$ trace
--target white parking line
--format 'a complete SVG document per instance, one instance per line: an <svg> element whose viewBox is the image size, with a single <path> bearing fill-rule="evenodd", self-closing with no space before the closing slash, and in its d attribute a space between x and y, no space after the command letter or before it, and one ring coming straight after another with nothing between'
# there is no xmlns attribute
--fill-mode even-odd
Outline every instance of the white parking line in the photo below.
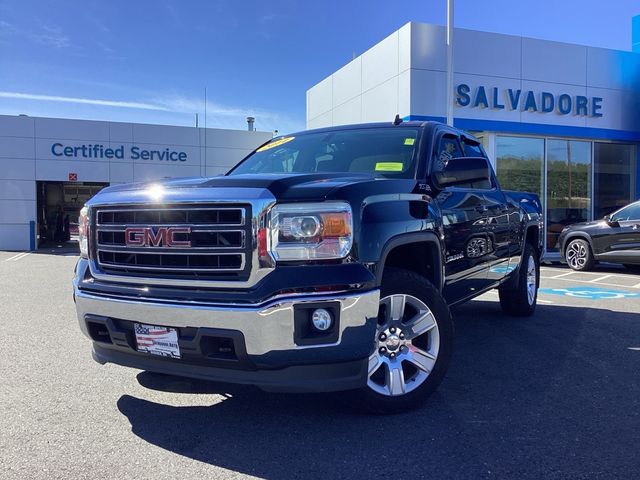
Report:
<svg viewBox="0 0 640 480"><path fill-rule="evenodd" d="M605 276L598 277L594 279L588 281L591 283L596 283L602 280L604 280L613 276L614 275L603 275Z"/></svg>
<svg viewBox="0 0 640 480"><path fill-rule="evenodd" d="M15 261L20 260L20 259L25 257L31 253L32 252L23 252L15 255L4 260L5 262L10 261Z"/></svg>
<svg viewBox="0 0 640 480"><path fill-rule="evenodd" d="M604 272L592 271L574 271L570 270L566 272L559 275L554 275L560 277L569 275L573 274L577 274L593 276L600 276L604 275ZM609 272L608 276L627 278L636 276L632 273L626 273L622 269L621 273ZM540 269L541 273L545 273L554 274L561 270L554 268L544 268L544 267Z"/></svg>
<svg viewBox="0 0 640 480"><path fill-rule="evenodd" d="M590 282L597 283L597 282L610 277L624 279L629 279L633 280L639 277L631 273L614 273L604 274L604 272L580 272L572 271L564 273L557 275L553 275L559 270L551 268L541 268L541 278L551 279L558 278L562 278L568 276L572 274L578 274L597 277L587 281ZM573 281L577 281L572 278L570 279ZM551 274L548 276L543 274Z"/></svg>
<svg viewBox="0 0 640 480"><path fill-rule="evenodd" d="M560 278L571 275L577 272L569 271L571 272L568 272L551 277L543 277L546 278Z"/></svg>

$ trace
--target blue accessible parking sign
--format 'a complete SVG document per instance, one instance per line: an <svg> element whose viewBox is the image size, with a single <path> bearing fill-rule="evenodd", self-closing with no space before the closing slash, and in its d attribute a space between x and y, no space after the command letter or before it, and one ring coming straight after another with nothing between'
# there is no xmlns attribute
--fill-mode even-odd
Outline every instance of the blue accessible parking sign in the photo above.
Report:
<svg viewBox="0 0 640 480"><path fill-rule="evenodd" d="M579 298L592 299L618 299L640 297L640 293L629 292L604 288L583 286L585 287L555 288L540 288L539 291L541 293Z"/></svg>

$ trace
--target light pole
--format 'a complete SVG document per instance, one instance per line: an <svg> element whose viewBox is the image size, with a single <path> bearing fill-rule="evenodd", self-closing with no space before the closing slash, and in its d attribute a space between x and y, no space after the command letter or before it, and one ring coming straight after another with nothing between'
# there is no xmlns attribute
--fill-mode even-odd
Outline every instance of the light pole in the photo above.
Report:
<svg viewBox="0 0 640 480"><path fill-rule="evenodd" d="M446 100L447 101L446 116L447 125L453 126L454 105L453 92L454 87L453 70L453 47L454 25L454 0L447 0L447 26L446 35L447 57Z"/></svg>

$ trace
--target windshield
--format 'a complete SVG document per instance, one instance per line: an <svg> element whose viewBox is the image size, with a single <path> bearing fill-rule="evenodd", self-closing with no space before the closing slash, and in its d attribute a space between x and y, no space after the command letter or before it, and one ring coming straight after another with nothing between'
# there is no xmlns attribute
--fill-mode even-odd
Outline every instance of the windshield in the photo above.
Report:
<svg viewBox="0 0 640 480"><path fill-rule="evenodd" d="M417 145L418 128L400 127L396 128L371 128L312 133L275 138L260 148L229 173L228 175L268 173L301 173L334 172L368 173L383 177L404 178L413 178L415 170L415 149Z"/></svg>

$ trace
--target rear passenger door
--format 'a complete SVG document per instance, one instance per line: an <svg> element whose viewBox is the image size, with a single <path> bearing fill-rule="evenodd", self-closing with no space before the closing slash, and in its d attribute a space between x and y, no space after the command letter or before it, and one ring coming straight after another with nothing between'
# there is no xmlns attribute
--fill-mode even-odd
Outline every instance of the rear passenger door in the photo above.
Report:
<svg viewBox="0 0 640 480"><path fill-rule="evenodd" d="M436 199L441 211L444 232L445 254L445 284L443 293L447 301L451 303L465 298L484 288L487 282L487 271L482 252L487 240L486 224L487 220L487 210L483 190L471 184L446 188L438 193ZM431 173L440 169L449 162L455 162L457 158L464 156L459 136L452 130L442 130L435 138L433 155L431 165Z"/></svg>

